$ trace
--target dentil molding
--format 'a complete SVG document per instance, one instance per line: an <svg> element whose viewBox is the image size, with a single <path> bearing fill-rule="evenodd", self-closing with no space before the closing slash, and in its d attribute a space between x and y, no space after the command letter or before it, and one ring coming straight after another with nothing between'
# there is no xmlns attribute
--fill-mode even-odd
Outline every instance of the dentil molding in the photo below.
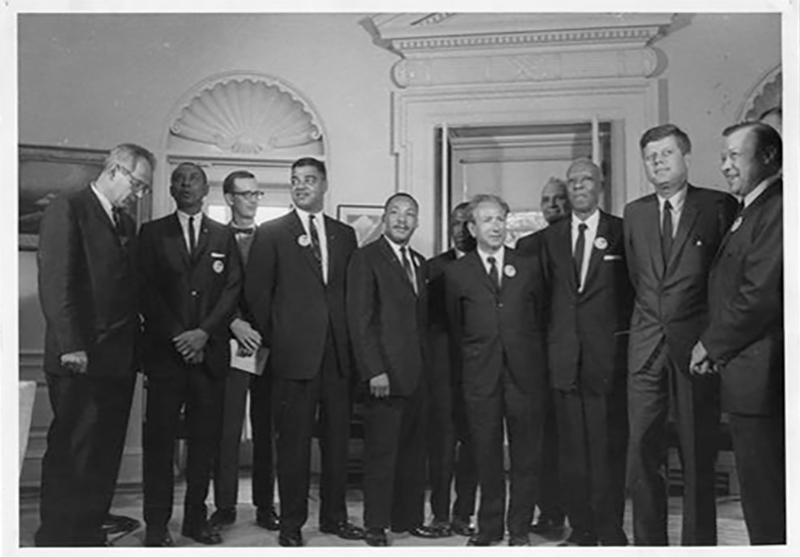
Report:
<svg viewBox="0 0 800 557"><path fill-rule="evenodd" d="M439 14L379 14L364 22L377 44L399 55L402 59L396 63L392 71L395 83L400 87L527 82L600 78L647 77L657 70L657 55L650 45L655 38L664 33L674 17L670 14Z"/></svg>

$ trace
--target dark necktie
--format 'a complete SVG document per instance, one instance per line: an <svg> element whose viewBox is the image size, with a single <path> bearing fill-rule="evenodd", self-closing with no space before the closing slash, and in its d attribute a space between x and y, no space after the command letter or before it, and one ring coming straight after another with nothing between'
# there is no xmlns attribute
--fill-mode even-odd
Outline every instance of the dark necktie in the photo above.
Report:
<svg viewBox="0 0 800 557"><path fill-rule="evenodd" d="M119 237L126 236L122 220L122 209L117 207L112 207L112 213L113 219L116 232Z"/></svg>
<svg viewBox="0 0 800 557"><path fill-rule="evenodd" d="M253 227L245 228L234 227L236 226L232 227L232 228L235 234L248 235L250 235L254 234L255 230Z"/></svg>
<svg viewBox="0 0 800 557"><path fill-rule="evenodd" d="M194 216L190 216L188 222L189 246L189 253L192 258L195 254L196 246L195 232L194 221Z"/></svg>
<svg viewBox="0 0 800 557"><path fill-rule="evenodd" d="M578 227L578 238L577 238L573 255L574 266L576 274L576 282L580 290L580 283L581 285L582 268L585 250L585 232L588 227L585 223L580 223Z"/></svg>
<svg viewBox="0 0 800 557"><path fill-rule="evenodd" d="M416 293L416 286L414 278L414 275L409 258L407 256L407 248L404 246L400 248L402 264L405 271L408 279L415 293Z"/></svg>
<svg viewBox="0 0 800 557"><path fill-rule="evenodd" d="M321 265L322 262L322 258L320 242L318 233L315 222L315 215L311 214L309 216L309 228L311 240L311 244L312 250L314 256Z"/></svg>
<svg viewBox="0 0 800 557"><path fill-rule="evenodd" d="M500 279L496 263L496 259L492 256L488 256L487 260L489 263L489 275L493 285L496 290L500 291Z"/></svg>
<svg viewBox="0 0 800 557"><path fill-rule="evenodd" d="M672 247L673 241L672 207L670 201L666 200L663 207L662 224L662 253L665 266L668 263Z"/></svg>

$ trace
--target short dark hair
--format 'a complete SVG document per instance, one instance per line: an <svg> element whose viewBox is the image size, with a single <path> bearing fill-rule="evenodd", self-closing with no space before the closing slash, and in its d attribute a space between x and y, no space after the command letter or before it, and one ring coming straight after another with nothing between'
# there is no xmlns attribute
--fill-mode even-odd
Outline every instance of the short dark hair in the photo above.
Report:
<svg viewBox="0 0 800 557"><path fill-rule="evenodd" d="M312 157L304 157L297 160L293 163L291 167L291 171L294 171L296 168L308 166L313 166L319 171L323 178L327 178L326 166L324 162Z"/></svg>
<svg viewBox="0 0 800 557"><path fill-rule="evenodd" d="M234 192L235 181L238 179L255 179L255 176L251 172L244 170L238 170L230 173L226 176L223 182L223 193L228 194Z"/></svg>
<svg viewBox="0 0 800 557"><path fill-rule="evenodd" d="M196 163L191 162L183 162L178 165L172 172L170 178L170 182L174 181L177 171L183 166L190 166L195 168L199 171L203 178L204 184L208 183L207 175L202 167Z"/></svg>
<svg viewBox="0 0 800 557"><path fill-rule="evenodd" d="M468 222L475 222L475 218L474 213L476 209L481 203L488 202L497 204L504 212L506 217L510 211L509 205L499 196L495 194L480 193L475 195L469 202L469 209Z"/></svg>
<svg viewBox="0 0 800 557"><path fill-rule="evenodd" d="M756 121L748 121L732 125L724 129L722 133L723 137L727 137L740 130L746 129L755 136L756 142L756 156L760 158L764 161L769 161L768 166L776 171L782 166L782 139L780 134L771 125Z"/></svg>
<svg viewBox="0 0 800 557"><path fill-rule="evenodd" d="M450 213L450 219L452 220L455 214L459 211L469 211L469 205L470 205L469 201L463 201L454 207Z"/></svg>
<svg viewBox="0 0 800 557"><path fill-rule="evenodd" d="M667 137L674 136L681 151L684 155L691 152L691 142L689 136L682 130L673 124L664 124L648 129L642 136L639 143L640 147L640 151L644 151L645 147L652 142L658 141Z"/></svg>
<svg viewBox="0 0 800 557"><path fill-rule="evenodd" d="M411 201L414 205L417 210L419 210L419 205L416 199L410 194L406 192L396 192L389 197L386 201L384 205L384 212L389 208L390 203L396 199L405 198Z"/></svg>

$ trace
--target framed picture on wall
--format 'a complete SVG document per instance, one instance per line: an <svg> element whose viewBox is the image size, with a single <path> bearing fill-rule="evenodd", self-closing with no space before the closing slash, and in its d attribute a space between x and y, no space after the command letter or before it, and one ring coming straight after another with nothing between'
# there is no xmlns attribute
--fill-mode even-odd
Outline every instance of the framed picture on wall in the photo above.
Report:
<svg viewBox="0 0 800 557"><path fill-rule="evenodd" d="M18 229L20 250L35 251L38 247L38 236L40 223L46 207L60 194L81 189L97 177L102 170L107 151L102 150L26 145L19 145L19 204Z"/></svg>
<svg viewBox="0 0 800 557"><path fill-rule="evenodd" d="M337 206L337 219L351 226L355 229L358 243L360 247L378 238L381 234L383 229L381 218L383 214L383 207L371 205L357 205L343 204Z"/></svg>

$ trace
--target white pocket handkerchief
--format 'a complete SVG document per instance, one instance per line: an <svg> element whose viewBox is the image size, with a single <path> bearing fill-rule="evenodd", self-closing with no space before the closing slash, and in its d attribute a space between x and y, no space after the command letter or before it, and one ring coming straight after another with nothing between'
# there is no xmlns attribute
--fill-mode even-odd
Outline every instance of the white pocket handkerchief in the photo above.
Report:
<svg viewBox="0 0 800 557"><path fill-rule="evenodd" d="M606 261L613 261L622 260L622 255L609 254L608 255L604 255L603 260Z"/></svg>

